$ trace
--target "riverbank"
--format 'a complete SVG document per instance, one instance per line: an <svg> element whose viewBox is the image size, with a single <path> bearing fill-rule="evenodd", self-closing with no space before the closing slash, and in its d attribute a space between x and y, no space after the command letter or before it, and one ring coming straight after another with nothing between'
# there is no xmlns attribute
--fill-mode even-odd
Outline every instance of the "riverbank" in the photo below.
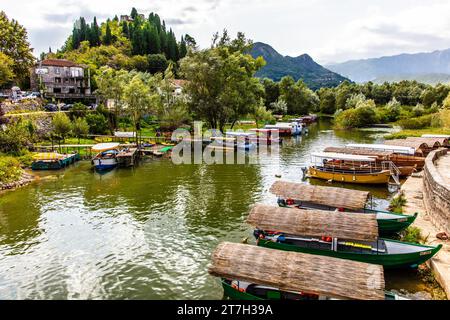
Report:
<svg viewBox="0 0 450 320"><path fill-rule="evenodd" d="M23 187L29 184L35 180L35 177L31 174L25 171L24 171L21 176L19 180L7 183L0 183L0 191L13 190L17 189L18 188Z"/></svg>
<svg viewBox="0 0 450 320"><path fill-rule="evenodd" d="M432 224L430 216L426 209L423 199L423 174L418 174L408 178L401 188L406 199L406 203L403 209L404 214L413 214L416 212L420 212L413 225L417 227L421 230L421 237L425 239L425 243L429 245L436 246L442 243L443 247L438 254L427 262L427 265L431 270L434 276L445 292L447 296L447 298L450 297L450 245L449 241L442 241L435 236L442 231L438 229Z"/></svg>
<svg viewBox="0 0 450 320"><path fill-rule="evenodd" d="M397 132L394 132L384 137L387 140L399 139L403 139L409 137L420 137L424 134L440 134L449 135L450 137L450 129L440 128L434 128L428 127L430 128L418 129L404 129Z"/></svg>

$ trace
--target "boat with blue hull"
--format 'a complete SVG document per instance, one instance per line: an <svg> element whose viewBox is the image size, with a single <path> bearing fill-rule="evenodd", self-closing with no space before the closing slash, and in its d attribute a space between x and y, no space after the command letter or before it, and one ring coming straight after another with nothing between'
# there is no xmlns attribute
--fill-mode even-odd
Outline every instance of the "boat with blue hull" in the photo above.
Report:
<svg viewBox="0 0 450 320"><path fill-rule="evenodd" d="M118 162L117 155L121 152L117 149L119 148L119 143L103 143L95 145L92 149L93 151L98 152L96 156L92 159L92 164L96 170L101 171L110 170L115 168L118 166Z"/></svg>

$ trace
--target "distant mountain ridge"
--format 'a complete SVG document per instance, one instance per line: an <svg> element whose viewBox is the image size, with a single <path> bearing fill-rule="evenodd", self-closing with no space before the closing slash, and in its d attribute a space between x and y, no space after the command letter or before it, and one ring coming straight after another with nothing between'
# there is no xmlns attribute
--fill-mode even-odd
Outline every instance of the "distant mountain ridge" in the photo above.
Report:
<svg viewBox="0 0 450 320"><path fill-rule="evenodd" d="M301 79L312 89L318 89L321 87L333 87L348 79L336 73L331 71L316 63L309 55L305 54L296 57L284 56L277 52L274 48L267 44L259 42L255 42L250 53L254 58L261 56L267 61L267 65L257 72L256 76L263 78L266 77L278 81L285 76L292 76L296 81Z"/></svg>
<svg viewBox="0 0 450 320"><path fill-rule="evenodd" d="M450 49L440 50L427 53L406 54L359 60L353 60L342 63L326 65L326 67L333 71L341 74L356 82L362 82L373 81L377 79L392 78L399 80L420 80L425 75L429 75L425 78L442 78L442 75L450 74Z"/></svg>

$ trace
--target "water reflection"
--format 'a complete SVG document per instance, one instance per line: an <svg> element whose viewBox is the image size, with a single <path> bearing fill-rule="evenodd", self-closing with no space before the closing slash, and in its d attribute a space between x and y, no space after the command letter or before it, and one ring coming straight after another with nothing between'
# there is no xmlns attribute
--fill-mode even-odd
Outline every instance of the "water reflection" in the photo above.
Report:
<svg viewBox="0 0 450 320"><path fill-rule="evenodd" d="M252 230L245 222L249 206L257 201L276 205L276 197L267 191L279 175L284 180L302 182L302 168L309 164L309 152L318 151L329 145L340 146L350 142L370 142L374 140L365 133L355 137L354 133L333 133L327 120L311 126L308 135L286 140L279 154L261 154L258 165L174 165L166 159L149 160L132 169L115 170L102 174L93 171L89 162L84 162L59 173L40 173L42 180L27 187L0 196L0 299L222 299L222 292L219 281L206 273L212 251L220 241L240 242L244 238L252 239ZM390 195L386 188L351 187L370 190L378 200L379 206L384 207ZM398 282L394 280L388 284L395 288ZM318 180L310 180L314 184L325 183Z"/></svg>

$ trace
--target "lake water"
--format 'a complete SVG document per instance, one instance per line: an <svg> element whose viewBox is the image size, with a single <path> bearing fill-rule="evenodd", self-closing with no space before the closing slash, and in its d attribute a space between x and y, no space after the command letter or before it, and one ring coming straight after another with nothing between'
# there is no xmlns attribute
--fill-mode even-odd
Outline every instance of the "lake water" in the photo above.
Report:
<svg viewBox="0 0 450 320"><path fill-rule="evenodd" d="M38 173L40 180L26 187L0 195L0 299L222 299L223 293L219 280L208 275L207 269L213 249L222 241L241 242L245 237L253 244L252 230L245 222L249 206L257 202L276 204L276 197L267 191L278 175L284 180L302 182L302 168L308 164L310 151L320 151L327 146L340 146L350 142L365 143L376 142L383 135L377 131L333 132L327 119L310 126L309 134L286 142L277 158L262 156L258 165L175 165L168 159L146 160L135 168L115 170L101 175L93 171L87 160L63 171ZM406 290L411 293L426 290L414 272L391 273L386 271L386 289ZM363 190L370 190L376 198L375 205L380 208L386 208L391 194L386 187L360 187Z"/></svg>

